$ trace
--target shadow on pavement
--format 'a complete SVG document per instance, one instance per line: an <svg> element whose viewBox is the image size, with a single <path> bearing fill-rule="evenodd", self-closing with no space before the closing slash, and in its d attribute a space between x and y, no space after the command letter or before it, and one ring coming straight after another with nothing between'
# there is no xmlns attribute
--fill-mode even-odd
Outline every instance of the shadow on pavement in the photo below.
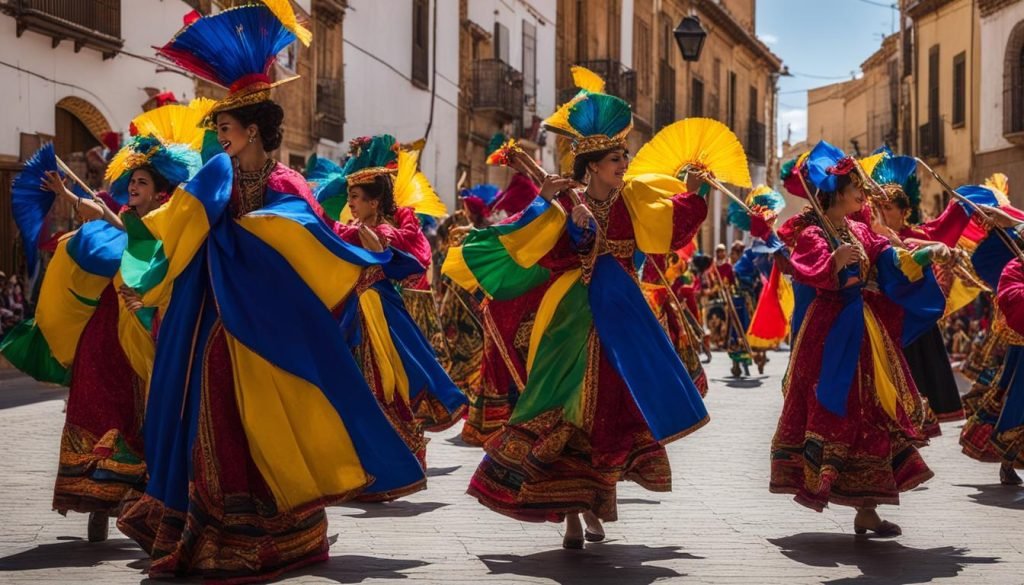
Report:
<svg viewBox="0 0 1024 585"><path fill-rule="evenodd" d="M457 465L452 467L432 468L428 468L426 472L426 477L435 477L448 475L461 468L461 465Z"/></svg>
<svg viewBox="0 0 1024 585"><path fill-rule="evenodd" d="M371 503L347 502L337 507L362 510L363 514L347 514L352 518L405 518L423 515L449 505L445 503L435 502L412 502L400 500L386 503Z"/></svg>
<svg viewBox="0 0 1024 585"><path fill-rule="evenodd" d="M978 490L978 493L967 496L976 503L983 505L1015 510L1024 510L1024 488L1016 486L1007 486L1000 484L990 484L966 485L958 484L956 487L972 488Z"/></svg>
<svg viewBox="0 0 1024 585"><path fill-rule="evenodd" d="M648 499L638 498L624 498L618 500L617 503L621 505L630 505L634 504L651 505L659 505L662 503L660 501Z"/></svg>
<svg viewBox="0 0 1024 585"><path fill-rule="evenodd" d="M68 389L62 386L38 382L17 372L10 373L10 371L0 370L0 409L6 409L33 404L39 402L64 399L67 395Z"/></svg>
<svg viewBox="0 0 1024 585"><path fill-rule="evenodd" d="M732 388L750 389L760 387L764 385L764 380L768 380L768 376L758 376L760 377L738 378L729 377L727 378L712 379L711 381Z"/></svg>
<svg viewBox="0 0 1024 585"><path fill-rule="evenodd" d="M430 563L418 560L393 559L355 555L332 555L327 562L315 565L292 572L286 573L282 578L318 577L344 584L355 584L371 579L406 579L411 576L400 572L402 571L425 566Z"/></svg>
<svg viewBox="0 0 1024 585"><path fill-rule="evenodd" d="M445 440L448 443L459 447L463 447L476 449L480 450L480 447L471 445L467 443L462 439L461 435L456 435Z"/></svg>
<svg viewBox="0 0 1024 585"><path fill-rule="evenodd" d="M990 564L1000 562L998 557L979 557L967 556L968 549L952 547L942 547L930 549L918 549L907 547L893 540L884 540L829 533L804 533L788 537L767 540L781 549L782 554L797 562L814 567L836 568L842 566L854 566L863 574L857 577L843 578L823 582L827 585L907 585L930 582L937 579L956 577L967 564Z"/></svg>
<svg viewBox="0 0 1024 585"><path fill-rule="evenodd" d="M99 543L91 543L84 539L75 538L54 543L42 544L28 550L5 557L0 558L0 571L15 571L97 566L103 562L128 560L133 561L144 560L149 557L141 550L135 542L126 538L113 538Z"/></svg>
<svg viewBox="0 0 1024 585"><path fill-rule="evenodd" d="M551 579L561 585L589 585L597 583L608 583L618 585L649 585L661 579L686 576L670 568L649 565L645 563L681 559L699 559L704 558L683 552L677 547L650 547L643 545L605 544L588 544L586 550L573 550L557 549L524 556L516 555L479 555L479 559L487 566L490 574Z"/></svg>

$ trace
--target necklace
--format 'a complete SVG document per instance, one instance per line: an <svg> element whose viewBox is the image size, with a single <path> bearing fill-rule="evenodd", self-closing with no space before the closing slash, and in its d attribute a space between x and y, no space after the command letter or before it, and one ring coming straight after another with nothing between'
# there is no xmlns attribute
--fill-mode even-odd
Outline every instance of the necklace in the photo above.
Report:
<svg viewBox="0 0 1024 585"><path fill-rule="evenodd" d="M619 190L614 190L606 200L598 200L592 197L589 192L585 192L585 196L588 207L600 226L607 227L610 210L613 205L618 198L619 194Z"/></svg>
<svg viewBox="0 0 1024 585"><path fill-rule="evenodd" d="M260 169L253 171L246 171L239 168L236 161L235 169L238 193L238 198L232 200L232 209L234 217L240 217L250 212L261 208L264 204L266 183L270 173L277 163L269 157Z"/></svg>

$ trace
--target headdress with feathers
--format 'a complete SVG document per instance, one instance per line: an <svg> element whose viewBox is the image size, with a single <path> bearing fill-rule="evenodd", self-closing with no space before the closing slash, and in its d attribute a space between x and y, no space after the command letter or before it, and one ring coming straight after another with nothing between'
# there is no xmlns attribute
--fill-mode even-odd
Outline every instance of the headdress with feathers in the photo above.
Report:
<svg viewBox="0 0 1024 585"><path fill-rule="evenodd" d="M625 139L632 127L632 112L629 104L620 98L602 93L604 89L604 81L589 69L573 66L573 79L580 91L568 102L562 105L543 122L543 126L553 132L570 139L572 143L572 152L576 156L590 152L597 152L625 146Z"/></svg>
<svg viewBox="0 0 1024 585"><path fill-rule="evenodd" d="M313 34L299 23L289 0L262 0L261 4L253 3L226 10L213 15L199 17L195 12L186 17L186 24L169 43L157 50L159 54L200 77L228 89L228 95L211 110L211 114L269 100L272 88L298 77L272 81L270 74L276 55L297 39L308 46Z"/></svg>
<svg viewBox="0 0 1024 585"><path fill-rule="evenodd" d="M766 185L759 185L747 195L745 202L750 209L768 219L770 223L786 205L784 197ZM728 223L744 231L750 231L750 216L736 201L731 201L728 210Z"/></svg>
<svg viewBox="0 0 1024 585"><path fill-rule="evenodd" d="M822 192L835 192L838 187L838 178L854 172L858 162L838 148L822 139L811 151L806 163L808 177L811 183Z"/></svg>
<svg viewBox="0 0 1024 585"><path fill-rule="evenodd" d="M920 181L917 175L917 162L913 157L888 155L883 157L871 170L871 177L883 188L890 200L909 210L908 223L917 224L920 220Z"/></svg>
<svg viewBox="0 0 1024 585"><path fill-rule="evenodd" d="M199 152L184 144L164 144L159 137L151 135L134 137L125 144L112 159L107 168L105 179L110 181L110 194L118 201L127 201L129 183L133 172L143 166L150 166L165 179L173 185L185 183L191 179L202 166L202 162Z"/></svg>

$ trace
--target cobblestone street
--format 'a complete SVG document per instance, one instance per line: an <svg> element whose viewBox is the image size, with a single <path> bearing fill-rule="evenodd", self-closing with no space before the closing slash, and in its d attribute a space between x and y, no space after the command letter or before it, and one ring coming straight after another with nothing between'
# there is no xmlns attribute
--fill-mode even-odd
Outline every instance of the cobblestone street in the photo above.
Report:
<svg viewBox="0 0 1024 585"><path fill-rule="evenodd" d="M903 506L882 508L882 515L902 525L905 536L886 541L852 535L853 510L835 507L819 515L797 505L789 497L768 494L768 447L781 403L780 385L788 354L774 353L766 375L747 380L730 380L726 355L717 353L710 367L711 388L707 401L713 420L704 429L670 446L675 485L671 494L653 494L628 483L620 485L620 521L605 526L610 540L578 552L561 550L560 525L519 523L486 510L463 493L482 452L457 441L458 428L435 436L428 449L430 484L428 490L393 504L348 506L330 509L331 561L288 575L284 583L384 583L396 580L427 583L559 583L564 585L677 583L828 584L846 585L935 583L1024 584L1024 490L999 486L997 465L977 463L960 454L957 438L960 423L947 423L924 454L937 477L904 497ZM0 371L1 489L0 583L138 583L145 580L146 555L112 527L110 540L100 544L86 543L86 516L75 514L63 518L49 509L62 416L63 392Z"/></svg>

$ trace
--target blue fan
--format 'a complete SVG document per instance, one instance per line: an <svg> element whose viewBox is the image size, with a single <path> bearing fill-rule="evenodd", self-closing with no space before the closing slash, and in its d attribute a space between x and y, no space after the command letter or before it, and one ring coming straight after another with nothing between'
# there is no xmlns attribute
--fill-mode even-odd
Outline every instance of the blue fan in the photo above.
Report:
<svg viewBox="0 0 1024 585"><path fill-rule="evenodd" d="M52 143L48 143L38 150L25 164L21 173L16 176L12 184L11 199L12 210L15 222L19 230L25 251L29 277L34 275L37 261L39 240L45 224L45 220L55 200L55 194L44 187L45 172L50 171L57 171L63 179L64 175L59 169ZM77 185L71 190L81 198L88 197Z"/></svg>

